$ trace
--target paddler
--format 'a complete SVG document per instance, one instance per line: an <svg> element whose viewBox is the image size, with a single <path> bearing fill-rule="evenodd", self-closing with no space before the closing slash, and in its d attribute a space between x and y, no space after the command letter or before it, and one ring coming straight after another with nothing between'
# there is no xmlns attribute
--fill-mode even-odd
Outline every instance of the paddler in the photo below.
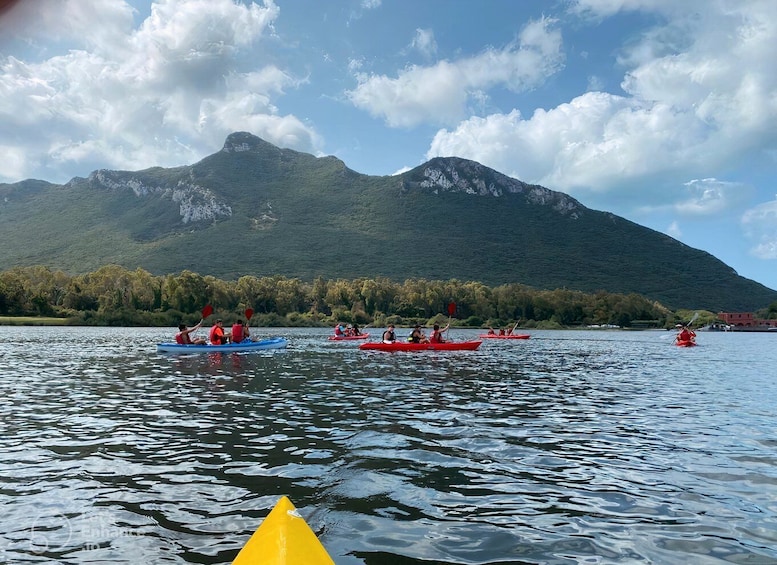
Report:
<svg viewBox="0 0 777 565"><path fill-rule="evenodd" d="M192 338L190 334L198 329L202 326L203 320L201 320L198 324L190 328L188 328L185 324L181 323L178 327L179 331L176 335L175 338L176 343L186 345L192 344L197 345L202 345L206 344L206 340L203 338Z"/></svg>
<svg viewBox="0 0 777 565"><path fill-rule="evenodd" d="M382 337L383 343L393 343L396 341L395 328L393 324L389 324L386 331L384 331Z"/></svg>
<svg viewBox="0 0 777 565"><path fill-rule="evenodd" d="M223 321L219 318L210 330L209 339L212 345L221 345L229 343L230 335L225 333L223 327Z"/></svg>
<svg viewBox="0 0 777 565"><path fill-rule="evenodd" d="M695 341L696 334L686 326L679 324L676 327L681 328L676 338L677 342L686 342Z"/></svg>

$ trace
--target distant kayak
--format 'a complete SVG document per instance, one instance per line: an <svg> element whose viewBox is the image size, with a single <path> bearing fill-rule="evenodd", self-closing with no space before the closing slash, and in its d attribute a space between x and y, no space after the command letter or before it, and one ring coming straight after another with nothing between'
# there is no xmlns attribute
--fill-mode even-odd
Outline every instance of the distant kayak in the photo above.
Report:
<svg viewBox="0 0 777 565"><path fill-rule="evenodd" d="M367 339L371 334L367 333L351 336L329 336L328 340L335 341L339 341L360 340Z"/></svg>
<svg viewBox="0 0 777 565"><path fill-rule="evenodd" d="M466 350L475 350L481 345L482 341L476 341L451 342L437 343L415 343L403 341L404 342L397 341L392 343L376 342L368 342L359 345L359 349L364 350L395 351L418 351L441 350L445 351Z"/></svg>
<svg viewBox="0 0 777 565"><path fill-rule="evenodd" d="M238 343L232 343L220 345L196 345L190 344L186 345L175 343L161 343L157 345L157 351L167 353L201 353L224 352L247 352L274 349L279 349L286 348L287 344L287 339L280 337L276 337L253 341L245 341Z"/></svg>
<svg viewBox="0 0 777 565"><path fill-rule="evenodd" d="M334 565L334 562L309 526L288 498L283 496L249 539L238 554L231 565Z"/></svg>
<svg viewBox="0 0 777 565"><path fill-rule="evenodd" d="M531 334L512 334L508 335L492 334L479 334L478 338L487 339L529 339Z"/></svg>
<svg viewBox="0 0 777 565"><path fill-rule="evenodd" d="M695 341L696 340L675 340L675 344L680 347L692 347L697 345Z"/></svg>

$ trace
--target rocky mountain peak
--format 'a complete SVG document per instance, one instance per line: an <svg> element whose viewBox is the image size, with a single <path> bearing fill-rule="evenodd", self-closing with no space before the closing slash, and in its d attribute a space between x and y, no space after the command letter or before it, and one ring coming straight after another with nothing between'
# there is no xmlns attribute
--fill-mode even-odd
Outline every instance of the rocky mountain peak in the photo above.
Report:
<svg viewBox="0 0 777 565"><path fill-rule="evenodd" d="M474 161L455 157L438 157L432 159L423 165L407 173L403 179L402 190L409 190L413 188L431 191L436 194L445 193L462 193L480 196L500 198L507 194L522 194L528 202L536 205L549 206L563 215L567 215L576 220L587 208L568 195L537 185L528 184L498 172Z"/></svg>

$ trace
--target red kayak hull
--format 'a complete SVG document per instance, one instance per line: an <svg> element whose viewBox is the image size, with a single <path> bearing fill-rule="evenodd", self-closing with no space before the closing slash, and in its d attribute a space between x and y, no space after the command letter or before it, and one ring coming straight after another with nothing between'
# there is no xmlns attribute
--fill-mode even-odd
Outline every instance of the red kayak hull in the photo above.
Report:
<svg viewBox="0 0 777 565"><path fill-rule="evenodd" d="M343 341L360 340L367 339L370 334L368 333L358 335L354 336L329 336L329 341Z"/></svg>
<svg viewBox="0 0 777 565"><path fill-rule="evenodd" d="M692 347L697 345L695 341L691 340L677 340L676 339L675 344L680 347Z"/></svg>
<svg viewBox="0 0 777 565"><path fill-rule="evenodd" d="M478 338L487 339L529 339L531 335L527 334L513 334L509 335L489 334L479 334Z"/></svg>
<svg viewBox="0 0 777 565"><path fill-rule="evenodd" d="M432 350L443 351L470 350L475 350L481 345L482 341L476 341L453 342L435 343L423 343L401 342L388 343L378 342L368 342L359 345L359 349L366 350L391 351L428 351Z"/></svg>

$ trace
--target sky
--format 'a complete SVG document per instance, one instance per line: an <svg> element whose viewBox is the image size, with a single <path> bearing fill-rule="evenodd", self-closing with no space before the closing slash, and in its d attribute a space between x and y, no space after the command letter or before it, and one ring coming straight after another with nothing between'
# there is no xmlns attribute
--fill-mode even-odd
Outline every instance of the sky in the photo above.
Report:
<svg viewBox="0 0 777 565"><path fill-rule="evenodd" d="M6 0L0 3L0 184L34 178L60 184L98 169L135 170L191 164L220 150L230 132L248 131L278 146L319 155L334 155L360 174L392 176L440 155L471 159L517 179L569 194L589 208L611 212L714 255L741 275L777 290L777 0L261 0Z"/></svg>

